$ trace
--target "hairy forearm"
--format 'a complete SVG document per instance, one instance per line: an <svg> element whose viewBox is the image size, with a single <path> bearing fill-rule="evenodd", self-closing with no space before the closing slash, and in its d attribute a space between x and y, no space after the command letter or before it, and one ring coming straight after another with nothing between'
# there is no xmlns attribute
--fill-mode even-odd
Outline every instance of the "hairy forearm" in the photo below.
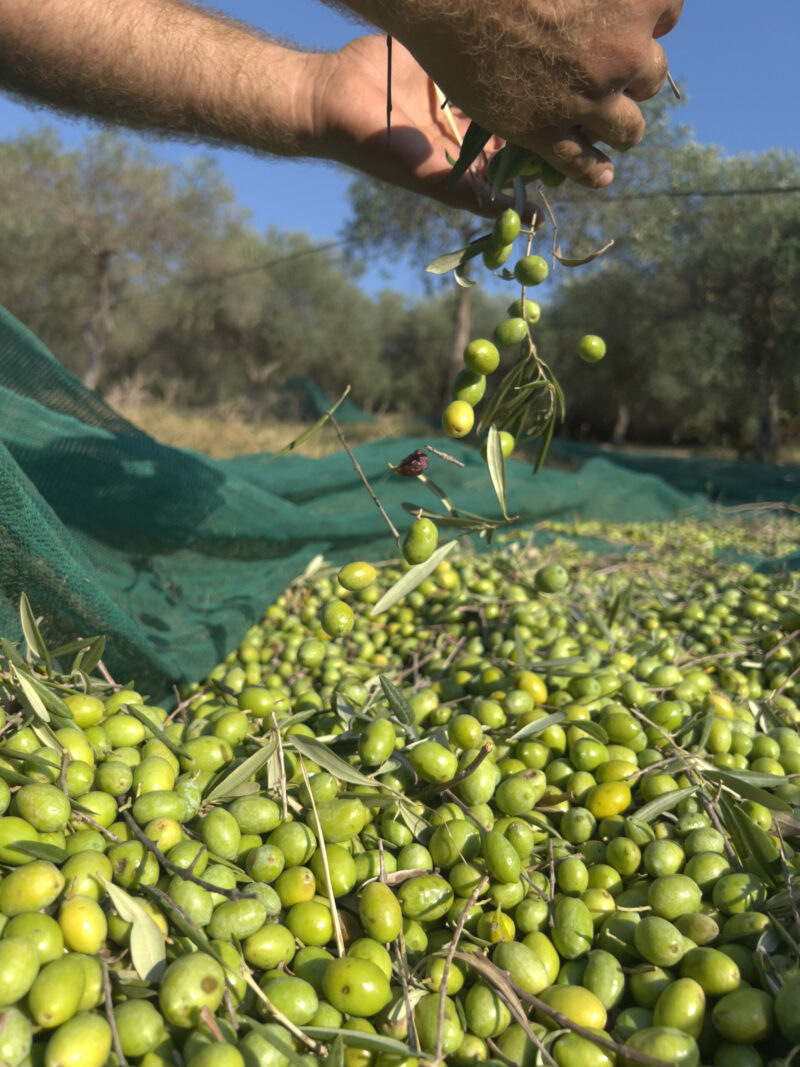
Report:
<svg viewBox="0 0 800 1067"><path fill-rule="evenodd" d="M306 89L317 57L290 49L228 19L179 0L0 0L0 87L36 103L94 117L102 121L207 140L234 143L277 154L301 154L312 124L311 101Z"/></svg>

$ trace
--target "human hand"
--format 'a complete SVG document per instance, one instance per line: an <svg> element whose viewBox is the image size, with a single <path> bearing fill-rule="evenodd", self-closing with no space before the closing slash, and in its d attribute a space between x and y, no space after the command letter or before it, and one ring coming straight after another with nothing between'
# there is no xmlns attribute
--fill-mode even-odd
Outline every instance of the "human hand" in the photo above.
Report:
<svg viewBox="0 0 800 1067"><path fill-rule="evenodd" d="M402 40L443 91L476 122L514 144L533 150L574 181L590 186L604 186L614 178L611 160L593 144L598 141L622 152L640 141L645 124L637 102L656 95L667 75L666 55L655 39L667 33L677 22L684 0L504 0L439 3L433 16L416 0L400 0L389 6L378 0L345 0L348 6L375 20Z"/></svg>
<svg viewBox="0 0 800 1067"><path fill-rule="evenodd" d="M392 107L390 133L387 137L387 47L385 37L369 36L356 39L336 53L314 57L317 64L312 96L312 155L344 163L372 176L435 199L453 207L493 218L512 203L505 197L491 201L488 183L475 168L452 187L446 183L452 166L446 157L458 158L461 138L470 124L467 116L455 107L442 110L434 83L402 44L393 41L391 92ZM487 162L502 146L504 141L494 136L485 148Z"/></svg>

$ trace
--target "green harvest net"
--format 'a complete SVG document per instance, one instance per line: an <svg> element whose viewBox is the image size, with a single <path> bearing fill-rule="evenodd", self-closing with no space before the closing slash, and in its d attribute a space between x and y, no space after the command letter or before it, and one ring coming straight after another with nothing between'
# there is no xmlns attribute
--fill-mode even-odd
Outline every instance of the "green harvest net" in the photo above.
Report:
<svg viewBox="0 0 800 1067"><path fill-rule="evenodd" d="M126 421L64 369L25 327L0 308L0 636L20 641L19 599L25 591L50 646L102 633L109 639L104 662L120 681L134 679L153 699L168 695L171 684L200 679L237 644L271 601L320 553L333 563L397 555L386 526L345 452L320 459L262 454L221 461L160 444ZM650 521L713 513L714 487L697 483L678 486L601 454L592 454L570 473L545 468L534 478L527 463L507 464L507 496L511 513L528 523L550 520ZM427 441L391 439L358 447L356 457L390 516L402 532L412 521L402 502L428 506L434 502L422 485L395 476L387 467ZM465 463L462 469L433 456L429 471L461 509L501 518L484 462L473 448L448 440L437 445ZM783 483L777 473L747 471L750 501L768 484L772 499L791 500L800 492L800 471L786 468L794 480ZM729 480L723 496L732 497Z"/></svg>

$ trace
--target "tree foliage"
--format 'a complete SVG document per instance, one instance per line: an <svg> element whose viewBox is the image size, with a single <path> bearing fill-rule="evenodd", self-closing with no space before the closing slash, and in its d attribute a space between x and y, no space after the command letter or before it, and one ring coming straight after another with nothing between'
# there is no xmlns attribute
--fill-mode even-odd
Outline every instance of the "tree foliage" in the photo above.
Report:
<svg viewBox="0 0 800 1067"><path fill-rule="evenodd" d="M169 167L127 138L105 132L67 150L52 132L45 130L0 144L0 176L5 192L0 212L0 268L4 304L48 344L60 360L99 391L132 387L179 404L208 404L239 399L254 416L282 415L287 404L278 387L291 375L307 375L332 397L350 384L354 401L369 410L401 410L436 416L467 336L488 336L517 290L433 284L426 298L413 300L389 288L372 298L357 285L357 261L373 271L407 253L422 268L435 255L461 246L487 227L485 222L363 179L353 183L346 241L318 249L304 233L279 230L258 233L210 160ZM572 271L560 267L541 291L542 319L536 328L537 344L566 389L568 434L599 439L731 446L767 458L775 455L787 428L798 424L800 294L800 157L790 153L727 157L717 148L697 145L658 100L652 107L646 142L620 160L617 181L602 194L566 184L545 192L558 223L557 243L567 255L583 255L614 238L614 247L596 262ZM609 355L588 367L575 354L579 338L589 332L605 336ZM546 255L553 235L547 227L535 237L536 251Z"/></svg>

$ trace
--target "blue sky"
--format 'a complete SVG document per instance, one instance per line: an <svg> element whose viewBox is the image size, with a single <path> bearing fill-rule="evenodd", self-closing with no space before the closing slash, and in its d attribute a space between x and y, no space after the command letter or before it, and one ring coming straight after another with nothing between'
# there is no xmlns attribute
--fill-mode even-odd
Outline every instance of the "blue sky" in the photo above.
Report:
<svg viewBox="0 0 800 1067"><path fill-rule="evenodd" d="M687 0L678 27L663 40L673 76L684 85L689 102L677 112L680 120L693 127L697 141L720 145L728 154L758 153L775 147L800 152L800 121L796 84L797 52L800 45L800 0L769 0L755 5L752 0ZM254 224L261 230L272 224L288 229L303 229L320 242L336 237L346 211L345 192L349 177L338 169L322 164L258 158L245 152L199 148L178 143L150 142L153 149L165 159L176 161L198 152L212 152L241 204L251 210ZM215 0L210 6L299 45L320 49L336 49L363 30L315 0ZM66 143L75 144L95 128L86 121L65 121L55 114L33 109L0 96L0 139L47 124L58 128ZM362 279L368 289L390 284L418 292L423 274L423 264L417 272L413 267L396 279Z"/></svg>

